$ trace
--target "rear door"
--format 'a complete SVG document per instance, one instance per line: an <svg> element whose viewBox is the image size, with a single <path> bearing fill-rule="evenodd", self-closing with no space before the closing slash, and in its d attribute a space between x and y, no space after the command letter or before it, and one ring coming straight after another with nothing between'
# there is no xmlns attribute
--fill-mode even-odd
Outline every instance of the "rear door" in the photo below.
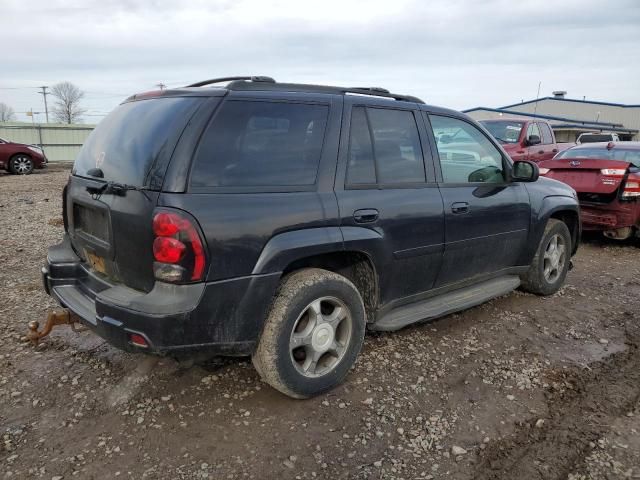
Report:
<svg viewBox="0 0 640 480"><path fill-rule="evenodd" d="M92 272L112 282L119 282L136 289L148 291L153 287L152 216L172 152L189 119L203 102L201 97L168 97L129 102L121 105L103 120L86 141L75 162L67 189L66 208L70 239L75 251L85 262ZM127 188L107 189L111 181Z"/></svg>
<svg viewBox="0 0 640 480"><path fill-rule="evenodd" d="M506 178L507 160L493 142L483 132L470 122L460 118L437 114L430 114L424 117L433 130L438 158L436 173L444 204L445 224L445 247L442 267L435 286L450 285L479 276L493 274L515 266L527 239L531 215L528 194L523 184L516 182L508 182ZM453 155L447 139L456 137L458 141ZM459 156L464 147L468 155Z"/></svg>
<svg viewBox="0 0 640 480"><path fill-rule="evenodd" d="M558 152L551 129L547 123L543 122L538 122L538 126L541 136L541 142L539 151L540 157L540 161L551 160L555 155Z"/></svg>
<svg viewBox="0 0 640 480"><path fill-rule="evenodd" d="M434 177L431 154L420 113L413 104L380 99L376 104L363 105L358 97L346 97L340 153L340 163L335 188L339 206L342 231L347 249L363 249L378 261L381 303L412 296L432 288L440 268L444 238L442 201Z"/></svg>

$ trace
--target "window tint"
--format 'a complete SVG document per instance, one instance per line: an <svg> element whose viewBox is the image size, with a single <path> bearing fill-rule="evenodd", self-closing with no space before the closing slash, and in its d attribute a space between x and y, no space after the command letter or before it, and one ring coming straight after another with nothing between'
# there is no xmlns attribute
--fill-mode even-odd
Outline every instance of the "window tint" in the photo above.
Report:
<svg viewBox="0 0 640 480"><path fill-rule="evenodd" d="M528 128L527 135L527 139L533 135L535 135L541 138L540 132L537 123L531 123Z"/></svg>
<svg viewBox="0 0 640 480"><path fill-rule="evenodd" d="M104 180L142 187L154 169L162 168L157 165L159 158L172 150L181 132L198 105L199 99L192 97L167 97L123 103L102 120L86 140L75 161L73 171L74 175L85 176L91 168L101 168ZM162 176L164 171L157 174Z"/></svg>
<svg viewBox="0 0 640 480"><path fill-rule="evenodd" d="M376 184L376 175L374 161L373 148L364 107L355 107L352 112L350 135L349 153L349 157L347 173L347 184L355 185L360 184Z"/></svg>
<svg viewBox="0 0 640 480"><path fill-rule="evenodd" d="M542 144L552 144L553 142L553 138L550 127L545 123L539 123L539 128L542 134L541 141L542 139Z"/></svg>
<svg viewBox="0 0 640 480"><path fill-rule="evenodd" d="M467 122L454 118L435 115L430 115L430 119L434 135L436 139L443 179L445 183L467 183L471 182L500 183L504 181L502 157L500 152L479 129Z"/></svg>
<svg viewBox="0 0 640 480"><path fill-rule="evenodd" d="M299 186L315 184L328 113L328 106L270 102L226 101L207 128L197 150L191 176L191 185L197 187Z"/></svg>
<svg viewBox="0 0 640 480"><path fill-rule="evenodd" d="M425 174L424 163L417 126L412 112L397 110L371 108L367 110L373 136L374 149L379 183L386 184L425 182Z"/></svg>

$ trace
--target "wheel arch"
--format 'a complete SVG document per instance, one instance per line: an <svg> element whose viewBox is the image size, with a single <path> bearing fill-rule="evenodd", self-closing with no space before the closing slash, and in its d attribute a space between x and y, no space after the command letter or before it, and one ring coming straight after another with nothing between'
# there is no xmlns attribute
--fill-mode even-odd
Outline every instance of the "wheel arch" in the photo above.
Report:
<svg viewBox="0 0 640 480"><path fill-rule="evenodd" d="M343 276L352 282L358 290L363 300L367 317L367 322L373 321L379 298L377 269L369 255L360 251L350 250L352 251L338 251L309 256L297 259L286 266L282 273L283 277L296 271L307 268L317 268L327 270Z"/></svg>

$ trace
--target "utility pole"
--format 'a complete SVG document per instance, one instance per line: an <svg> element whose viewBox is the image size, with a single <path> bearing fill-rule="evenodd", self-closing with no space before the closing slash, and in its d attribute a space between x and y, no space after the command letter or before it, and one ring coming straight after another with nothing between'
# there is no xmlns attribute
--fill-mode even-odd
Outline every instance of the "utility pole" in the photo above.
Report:
<svg viewBox="0 0 640 480"><path fill-rule="evenodd" d="M163 83L161 82L155 85L159 87L161 91L165 89L166 89L166 85Z"/></svg>
<svg viewBox="0 0 640 480"><path fill-rule="evenodd" d="M51 93L47 92L48 86L41 86L42 91L38 93L43 94L46 119L46 123L49 123L47 97L47 96Z"/></svg>

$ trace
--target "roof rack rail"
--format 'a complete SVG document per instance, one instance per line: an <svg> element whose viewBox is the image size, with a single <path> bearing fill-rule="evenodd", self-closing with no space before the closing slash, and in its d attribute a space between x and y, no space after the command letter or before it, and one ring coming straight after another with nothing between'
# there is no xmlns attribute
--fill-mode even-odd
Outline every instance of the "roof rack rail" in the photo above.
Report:
<svg viewBox="0 0 640 480"><path fill-rule="evenodd" d="M241 80L255 82L276 83L274 79L270 77L266 76L233 76L231 77L223 77L206 80L202 81L192 84L186 86L187 88L192 87L200 87L217 83L227 82Z"/></svg>
<svg viewBox="0 0 640 480"><path fill-rule="evenodd" d="M279 91L302 92L324 93L333 94L351 94L382 97L402 101L424 104L425 102L419 98L412 96L392 93L383 88L377 87L342 87L321 85L267 82L247 82L240 78L239 81L234 81L225 86L230 90L260 90Z"/></svg>

